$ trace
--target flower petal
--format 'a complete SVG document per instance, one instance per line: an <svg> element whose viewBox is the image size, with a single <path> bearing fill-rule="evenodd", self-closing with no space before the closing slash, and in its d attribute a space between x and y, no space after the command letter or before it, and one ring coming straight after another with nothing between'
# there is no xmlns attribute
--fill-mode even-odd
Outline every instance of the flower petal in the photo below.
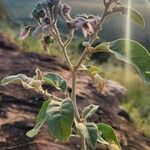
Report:
<svg viewBox="0 0 150 150"><path fill-rule="evenodd" d="M87 28L82 27L82 32L85 38L87 37L88 33L86 29Z"/></svg>
<svg viewBox="0 0 150 150"><path fill-rule="evenodd" d="M86 20L85 19L80 17L80 18L75 19L73 23L73 25L74 25L76 29L81 29L83 26Z"/></svg>
<svg viewBox="0 0 150 150"><path fill-rule="evenodd" d="M87 28L88 26L87 30L89 36L90 35L94 33L94 28L91 23L87 22Z"/></svg>
<svg viewBox="0 0 150 150"><path fill-rule="evenodd" d="M19 39L23 41L24 40L27 38L30 32L31 28L31 26L27 26L29 27L26 27L20 32Z"/></svg>

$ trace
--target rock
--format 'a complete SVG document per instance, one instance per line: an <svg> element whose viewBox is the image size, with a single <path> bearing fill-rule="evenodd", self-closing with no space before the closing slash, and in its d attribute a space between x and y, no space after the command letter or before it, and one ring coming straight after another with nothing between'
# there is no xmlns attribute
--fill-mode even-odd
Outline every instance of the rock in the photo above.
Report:
<svg viewBox="0 0 150 150"><path fill-rule="evenodd" d="M55 143L53 137L49 135L48 131L46 126L43 126L38 135L31 139L24 134L34 126L38 112L44 100L43 96L30 90L24 90L21 85L12 84L4 87L0 85L0 150L55 150L78 150L80 147L77 139L71 139L68 144ZM122 99L125 95L125 91L124 87L113 81L106 81L105 87L102 94L97 92L95 87L93 86L92 81L88 76L83 73L78 73L77 96L77 102L80 110L91 103L94 104L100 105L99 109L93 117L88 120L96 123L101 122L107 123L113 126L116 132L119 137L123 150L150 150L150 139L146 137L138 130L136 128L134 124L123 117L119 116L118 113L120 109L119 106L122 101ZM49 56L32 53L25 53L19 50L18 46L10 42L0 34L0 80L7 75L11 75L21 73L27 74L29 76L33 76L36 68L38 68L44 72L53 71L57 73L62 75L68 82L70 91L71 91L71 82L70 80L71 76L66 66L66 63L57 58L53 56ZM97 150L105 150L105 147L99 144Z"/></svg>

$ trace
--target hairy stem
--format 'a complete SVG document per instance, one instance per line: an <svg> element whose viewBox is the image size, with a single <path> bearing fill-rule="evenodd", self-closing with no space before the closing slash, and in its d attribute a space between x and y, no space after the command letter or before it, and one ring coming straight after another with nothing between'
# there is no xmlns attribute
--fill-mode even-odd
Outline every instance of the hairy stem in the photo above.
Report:
<svg viewBox="0 0 150 150"><path fill-rule="evenodd" d="M60 36L60 34L56 26L54 26L54 30L53 35L54 33L55 37L59 43L64 53L65 57L66 60L70 71L71 71L72 75L72 96L71 96L73 103L75 111L75 117L78 122L80 122L80 116L79 114L77 105L76 100L76 84L77 74L76 69L75 71L70 60L67 52L67 48L68 44L72 41L74 34L74 30L72 30L72 31L69 38L66 42L65 45L63 42Z"/></svg>
<svg viewBox="0 0 150 150"><path fill-rule="evenodd" d="M86 143L84 137L82 137L81 140L81 150L87 150Z"/></svg>
<svg viewBox="0 0 150 150"><path fill-rule="evenodd" d="M76 89L77 75L77 71L74 70L72 74L72 94L71 98L72 98L75 111L75 116L77 121L80 122L81 118L80 120L80 115L78 109L76 101Z"/></svg>
<svg viewBox="0 0 150 150"><path fill-rule="evenodd" d="M77 105L76 98L76 90L77 78L77 74L80 67L83 61L85 60L88 53L91 50L92 46L93 42L94 42L99 31L100 31L103 24L107 16L108 16L106 8L99 23L94 35L93 35L89 41L89 45L85 47L85 49L82 54L77 63L75 66L73 66L70 60L66 49L67 49L68 44L69 45L73 38L74 34L74 30L72 31L68 40L64 43L63 42L61 38L58 30L56 26L54 28L54 33L55 37L58 41L60 45L63 50L65 57L66 60L69 68L72 74L72 93L71 97L73 102L73 104L75 111L75 120L76 118L77 122L81 122L81 120ZM81 141L81 150L86 150L87 148L86 149L86 144L85 140L83 136L80 137Z"/></svg>
<svg viewBox="0 0 150 150"><path fill-rule="evenodd" d="M67 62L69 68L72 73L73 69L72 64L67 53L67 49L66 51L67 46L71 41L73 37L74 33L73 31L70 39L71 40L67 40L69 41L65 43L67 44L64 44L61 38L58 30L56 26L54 26L54 30L53 34L56 39L59 43L64 53L65 58Z"/></svg>

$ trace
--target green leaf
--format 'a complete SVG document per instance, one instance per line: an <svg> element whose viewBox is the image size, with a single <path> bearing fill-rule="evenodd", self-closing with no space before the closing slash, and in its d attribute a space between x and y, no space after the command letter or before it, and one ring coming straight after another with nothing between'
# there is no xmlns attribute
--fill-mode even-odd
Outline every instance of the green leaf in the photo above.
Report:
<svg viewBox="0 0 150 150"><path fill-rule="evenodd" d="M101 133L99 133L97 138L97 142L102 143L100 144L111 145L101 137Z"/></svg>
<svg viewBox="0 0 150 150"><path fill-rule="evenodd" d="M42 83L42 81L41 80L37 80L33 78L27 77L26 75L22 74L16 74L18 75L13 75L6 77L1 81L1 85L5 86L6 85L11 83L15 83L22 84L22 86L26 89L30 89L37 88L41 87Z"/></svg>
<svg viewBox="0 0 150 150"><path fill-rule="evenodd" d="M38 132L43 124L44 124L46 120L44 119L42 120L40 120L40 121L36 123L35 127L26 133L27 136L31 138L35 136Z"/></svg>
<svg viewBox="0 0 150 150"><path fill-rule="evenodd" d="M101 52L108 52L109 48L109 45L106 43L101 43L103 44L99 44L99 45L95 47L94 52L94 53Z"/></svg>
<svg viewBox="0 0 150 150"><path fill-rule="evenodd" d="M97 125L98 129L100 134L103 139L109 143L112 148L114 148L114 150L119 150L117 149L121 150L121 147L116 136L114 131L112 127L106 124L100 123L98 124Z"/></svg>
<svg viewBox="0 0 150 150"><path fill-rule="evenodd" d="M129 13L130 17L129 15L130 18L130 22L131 20L134 24L135 23L140 26L143 27L145 26L145 21L143 17L139 12L134 9L130 7L127 7L123 5L116 1L117 2L112 2L109 6L109 10L108 11L116 13L114 12L122 12L122 14L124 14L128 15L128 11L130 14Z"/></svg>
<svg viewBox="0 0 150 150"><path fill-rule="evenodd" d="M39 122L39 121L44 119L45 117L46 119L46 111L50 102L49 100L48 100L44 102L40 110L37 118L37 122Z"/></svg>
<svg viewBox="0 0 150 150"><path fill-rule="evenodd" d="M82 69L81 67L80 70L85 71L89 74L92 75L98 74L101 73L101 69L100 68L96 66L86 65L87 66L82 65Z"/></svg>
<svg viewBox="0 0 150 150"><path fill-rule="evenodd" d="M115 54L116 58L124 61L133 65L135 68L140 74L142 78L145 82L150 84L150 75L146 72L149 72L150 70L150 55L149 51L145 48L139 43L133 40L127 39L119 39L109 43L103 43L103 45L109 45L107 50L109 51L107 52L113 52L111 53ZM98 51L98 46L96 48ZM128 48L127 50L125 49Z"/></svg>
<svg viewBox="0 0 150 150"><path fill-rule="evenodd" d="M119 39L113 42L110 42L110 44L109 48L111 51L111 52L115 54L117 58L122 60L133 65L138 71L145 82L150 83L150 76L145 72L150 71L150 55L149 51L145 48L139 43L133 40L121 39ZM129 54L128 56L126 53L126 44L128 44L129 49L127 50Z"/></svg>
<svg viewBox="0 0 150 150"><path fill-rule="evenodd" d="M35 127L29 131L28 131L26 135L29 137L34 137L38 132L43 124L45 123L46 119L46 111L49 103L50 103L49 99L48 101L45 101L42 106L39 112L36 123Z"/></svg>
<svg viewBox="0 0 150 150"><path fill-rule="evenodd" d="M21 83L23 82L21 81L26 82L28 81L28 77L26 75L22 74L17 74L19 75L13 75L6 77L1 80L1 85L5 86L6 85L10 83Z"/></svg>
<svg viewBox="0 0 150 150"><path fill-rule="evenodd" d="M96 112L99 107L99 106L91 104L92 105L90 105L85 108L84 109L82 113L83 118L87 118L91 116Z"/></svg>
<svg viewBox="0 0 150 150"><path fill-rule="evenodd" d="M67 142L69 138L71 133L71 129L74 118L74 108L71 100L67 99L62 102L52 101L51 102L48 107L46 114L46 120L48 127L49 131L60 141L65 143Z"/></svg>
<svg viewBox="0 0 150 150"><path fill-rule="evenodd" d="M84 124L83 123L79 123L78 126L79 129L82 135L85 139L88 144L89 144L92 149L95 149L96 148L98 133L98 129L96 125L97 124L92 123L88 123Z"/></svg>
<svg viewBox="0 0 150 150"><path fill-rule="evenodd" d="M130 20L135 23L141 26L141 27L145 27L145 21L143 17L139 12L132 8L130 10Z"/></svg>
<svg viewBox="0 0 150 150"><path fill-rule="evenodd" d="M65 80L63 79L62 78L62 77L57 74L53 73L50 73L46 74L43 78L44 81L49 84L53 86L59 90L65 91L67 87L67 84Z"/></svg>

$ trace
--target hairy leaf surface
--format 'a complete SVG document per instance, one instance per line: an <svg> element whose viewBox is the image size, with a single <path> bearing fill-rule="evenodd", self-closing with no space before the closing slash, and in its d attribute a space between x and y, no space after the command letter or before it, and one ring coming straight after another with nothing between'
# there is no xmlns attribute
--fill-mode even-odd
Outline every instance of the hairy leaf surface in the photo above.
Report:
<svg viewBox="0 0 150 150"><path fill-rule="evenodd" d="M83 118L87 118L91 116L96 112L99 107L100 106L92 104L90 105L85 108L84 109L82 113Z"/></svg>
<svg viewBox="0 0 150 150"><path fill-rule="evenodd" d="M99 45L95 48L95 52L102 52L102 45L105 45L107 47L107 51L105 50L106 52L110 52L114 54L115 54L116 58L124 61L133 65L138 72L139 72L141 76L144 81L150 84L150 76L148 72L150 71L150 52L144 47L139 43L133 40L127 39L119 39L112 42L106 43L104 43Z"/></svg>
<svg viewBox="0 0 150 150"><path fill-rule="evenodd" d="M48 127L49 131L60 141L66 143L68 140L70 136L71 132L72 129L71 129L74 118L74 110L73 105L71 100L67 99L62 102L52 101L51 102L48 107L46 114L46 120Z"/></svg>
<svg viewBox="0 0 150 150"><path fill-rule="evenodd" d="M63 79L62 78L62 77L57 74L53 73L50 73L46 74L43 78L43 79L46 83L50 84L56 88L60 90L65 91L67 87L67 84L65 80Z"/></svg>
<svg viewBox="0 0 150 150"><path fill-rule="evenodd" d="M35 127L31 130L27 132L26 136L27 135L29 137L34 137L38 132L43 124L45 123L46 119L46 112L48 105L50 102L51 101L45 101L42 106L39 112Z"/></svg>
<svg viewBox="0 0 150 150"><path fill-rule="evenodd" d="M85 123L79 123L79 127L78 125L80 131L82 135L85 139L88 144L89 144L92 149L95 149L96 147L98 135L98 129L96 125L97 124L92 123L88 123L84 124Z"/></svg>

